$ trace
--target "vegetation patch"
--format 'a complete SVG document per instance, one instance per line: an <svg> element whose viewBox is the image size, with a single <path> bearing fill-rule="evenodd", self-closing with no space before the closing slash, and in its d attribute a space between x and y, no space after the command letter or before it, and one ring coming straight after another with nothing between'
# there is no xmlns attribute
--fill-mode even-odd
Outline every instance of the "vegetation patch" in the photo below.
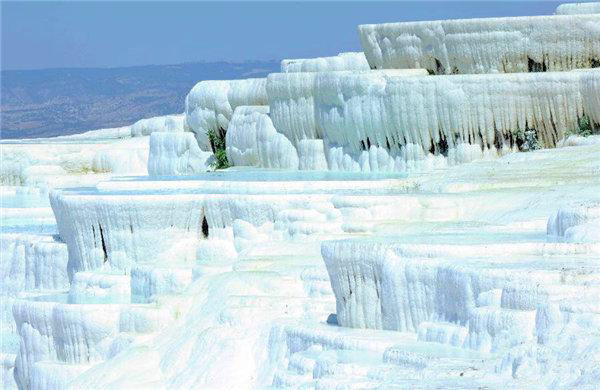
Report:
<svg viewBox="0 0 600 390"><path fill-rule="evenodd" d="M600 134L600 125L594 125L589 118L589 117L584 114L583 116L578 119L578 125L574 130L565 132L565 138L571 135L575 135L585 137L587 136Z"/></svg>
<svg viewBox="0 0 600 390"><path fill-rule="evenodd" d="M542 147L539 142L537 137L537 133L535 129L526 128L525 130L519 129L516 134L516 142L517 146L520 151L530 151L535 150L543 148Z"/></svg>
<svg viewBox="0 0 600 390"><path fill-rule="evenodd" d="M211 168L215 169L215 170L228 168L230 165L227 158L226 151L225 131L220 131L208 130L207 135L215 158L210 164Z"/></svg>

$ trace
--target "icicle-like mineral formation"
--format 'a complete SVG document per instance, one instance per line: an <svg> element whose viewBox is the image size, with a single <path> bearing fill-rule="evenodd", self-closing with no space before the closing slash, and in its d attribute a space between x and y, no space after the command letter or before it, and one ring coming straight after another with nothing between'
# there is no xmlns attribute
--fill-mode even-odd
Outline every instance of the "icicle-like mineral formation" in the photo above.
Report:
<svg viewBox="0 0 600 390"><path fill-rule="evenodd" d="M591 2L589 3L568 3L559 5L556 9L555 14L560 15L590 14L600 13L600 2Z"/></svg>
<svg viewBox="0 0 600 390"><path fill-rule="evenodd" d="M436 74L506 73L521 72L559 71L600 66L600 15L586 15L565 15L472 19L362 25L358 27L360 38L367 59L372 69L397 68L425 68Z"/></svg>
<svg viewBox="0 0 600 390"><path fill-rule="evenodd" d="M593 125L600 126L600 70L589 70L591 71L582 72L580 78L580 87L583 100L583 108L585 113L588 117Z"/></svg>
<svg viewBox="0 0 600 390"><path fill-rule="evenodd" d="M600 79L600 69L586 71L446 76L402 77L384 72L368 72L362 73L334 72L284 74L273 74L268 77L267 88L271 109L271 117L276 129L296 145L302 161L302 144L309 140L319 140L323 142L329 169L354 170L404 170L406 162L422 159L428 154L450 157L452 163L465 162L522 146L524 131L534 130L541 146L554 147L566 131L575 129L585 111L593 122L598 123L597 103Z"/></svg>
<svg viewBox="0 0 600 390"><path fill-rule="evenodd" d="M202 150L211 150L211 146L206 132L212 131L221 136L225 136L233 111L237 106L248 105L267 105L267 99L265 87L267 79L245 79L243 80L217 80L203 81L195 85L188 94L185 101L185 129L194 133L199 145Z"/></svg>
<svg viewBox="0 0 600 390"><path fill-rule="evenodd" d="M600 14L468 20L361 26L361 32L372 71L362 53L344 53L333 57L282 61L282 72L263 79L200 82L187 96L185 114L144 119L131 126L48 140L2 141L0 182L21 187L2 187L0 234L0 359L3 387L28 389L83 388L381 388L525 388L598 388L600 360L600 160L600 136L594 134L600 126L600 71L598 62ZM265 168L203 172L225 145L230 164ZM591 6L574 5L557 8L557 13L590 12ZM557 149L502 155L510 151L557 145ZM406 176L395 172L439 168ZM161 177L111 177L147 173Z"/></svg>
<svg viewBox="0 0 600 390"><path fill-rule="evenodd" d="M131 132L132 136L147 136L154 132L164 131L173 132L180 132L184 130L184 114L178 114L176 115L170 115L148 118L142 119L138 121L131 126Z"/></svg>
<svg viewBox="0 0 600 390"><path fill-rule="evenodd" d="M208 163L213 153L200 150L196 141L192 133L188 132L154 132L150 138L150 148L148 160L148 171L149 175L182 175L191 174L208 170Z"/></svg>
<svg viewBox="0 0 600 390"><path fill-rule="evenodd" d="M268 114L269 106L239 106L235 110L226 135L226 149L228 160L233 166L253 166L267 168L298 169L298 156L295 148L284 135L276 131Z"/></svg>
<svg viewBox="0 0 600 390"><path fill-rule="evenodd" d="M336 56L301 59L285 59L281 61L281 71L285 73L300 72L342 71L347 70L369 70L370 68L365 56L363 52L344 52L346 53L341 53Z"/></svg>

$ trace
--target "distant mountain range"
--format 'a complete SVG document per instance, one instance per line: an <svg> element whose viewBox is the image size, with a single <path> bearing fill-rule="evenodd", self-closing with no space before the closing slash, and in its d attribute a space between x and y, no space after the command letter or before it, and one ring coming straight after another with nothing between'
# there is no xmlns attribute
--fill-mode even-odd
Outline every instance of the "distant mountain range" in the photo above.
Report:
<svg viewBox="0 0 600 390"><path fill-rule="evenodd" d="M124 126L146 117L183 112L185 96L196 83L203 80L260 77L279 70L279 60L237 63L218 62L208 63L190 63L175 65L159 65L113 68L86 68L1 71L0 129L2 139L45 137L73 134L94 129Z"/></svg>

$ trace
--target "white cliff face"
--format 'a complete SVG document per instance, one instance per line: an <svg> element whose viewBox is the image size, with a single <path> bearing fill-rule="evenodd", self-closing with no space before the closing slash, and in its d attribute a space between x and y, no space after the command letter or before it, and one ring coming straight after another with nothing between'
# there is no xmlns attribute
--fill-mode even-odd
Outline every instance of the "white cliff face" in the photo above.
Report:
<svg viewBox="0 0 600 390"><path fill-rule="evenodd" d="M321 138L316 125L314 95L313 90L316 73L304 73L291 73L287 74L281 73L270 74L267 79L267 93L269 101L270 113L271 118L276 129L290 140L294 145L298 145L301 140Z"/></svg>
<svg viewBox="0 0 600 390"><path fill-rule="evenodd" d="M342 145L328 142L329 133L326 124L320 124L318 100L321 92L316 82L326 75L336 76L343 79L355 77L352 72L324 72L322 73L308 73L272 74L268 77L267 90L273 123L277 130L288 138L297 149L300 161L299 168L303 170L326 170L371 171L370 165L361 164L356 160L369 158L356 153L351 156L345 155ZM416 70L398 71L394 70L389 72L360 72L356 77L372 78L383 77L384 73L401 77L423 75L425 70ZM394 162L391 158L391 167L380 168L375 162L372 171L394 171ZM373 150L371 159L377 160L378 150Z"/></svg>
<svg viewBox="0 0 600 390"><path fill-rule="evenodd" d="M547 231L548 235L554 236L560 239L561 238L568 242L600 242L600 203L594 202L581 202L581 203L561 207L556 213L548 219Z"/></svg>
<svg viewBox="0 0 600 390"><path fill-rule="evenodd" d="M154 132L150 138L150 147L148 161L148 175L187 175L206 171L210 169L209 165L213 155L212 152L201 151L192 132Z"/></svg>
<svg viewBox="0 0 600 390"><path fill-rule="evenodd" d="M509 137L514 136L515 129L535 128L542 143L548 147L554 146L567 129L574 129L577 117L581 115L584 100L580 91L580 73L573 72L536 74L423 77L356 76L318 75L315 82L317 119L321 128L326 129L324 137L331 143L359 150L362 141L365 150L371 146L386 147L392 151L406 144L416 144L426 151L430 148L439 153L440 141L450 150L460 143L478 144L485 149L490 149L496 145L511 147ZM600 80L600 71L590 71L589 75L595 80ZM549 101L546 97L558 95L557 101Z"/></svg>
<svg viewBox="0 0 600 390"><path fill-rule="evenodd" d="M13 185L46 188L58 187L64 185L92 183L108 178L111 174L134 175L147 175L148 145L148 137L137 137L135 138L123 138L105 140L101 138L90 140L68 139L27 140L22 142L4 142L0 144L3 157L2 165L0 169L0 182L4 185Z"/></svg>
<svg viewBox="0 0 600 390"><path fill-rule="evenodd" d="M270 115L276 129L295 144L302 162L305 147L300 145L308 140L321 143L319 152L330 170L379 171L404 171L431 166L460 163L501 155L516 148L518 130L535 129L539 143L548 147L554 146L567 131L575 129L584 112L589 116L592 122L597 122L597 94L600 71L590 70L579 72L553 72L528 74L467 75L461 76L419 76L417 71L401 76L384 72L368 72L356 74L344 72L273 74L268 77L267 88L271 110Z"/></svg>
<svg viewBox="0 0 600 390"><path fill-rule="evenodd" d="M560 15L565 15L588 14L596 14L600 13L600 2L590 2L588 3L568 3L559 5L556 9L555 14Z"/></svg>
<svg viewBox="0 0 600 390"><path fill-rule="evenodd" d="M6 140L0 143L2 154L2 163L0 167L0 184L5 185L14 185L41 188L45 189L64 186L94 184L113 175L148 175L149 136L155 132L184 133L184 114L178 114L143 119L131 125L119 128L94 130L79 134L44 139ZM177 161L177 154L169 156L173 162L162 162L163 165L185 164ZM158 159L166 158L164 152ZM172 168L168 173L177 174ZM156 154L151 159L157 161Z"/></svg>
<svg viewBox="0 0 600 390"><path fill-rule="evenodd" d="M285 73L302 72L342 71L348 71L352 70L357 71L363 71L371 69L363 52L347 52L345 53L341 53L336 56L302 59L285 59L281 61L281 72Z"/></svg>
<svg viewBox="0 0 600 390"><path fill-rule="evenodd" d="M600 95L598 92L600 89L600 78L597 70L591 70L586 72L581 73L580 83L580 87L583 100L583 107L584 111L589 117L592 123L600 124Z"/></svg>
<svg viewBox="0 0 600 390"><path fill-rule="evenodd" d="M56 290L68 287L69 283L66 270L68 257L66 245L55 240L51 235L35 235L19 233L3 233L0 242L2 257L2 265L0 277L2 281L2 293L9 295L14 295L21 291L34 290Z"/></svg>
<svg viewBox="0 0 600 390"><path fill-rule="evenodd" d="M265 105L267 101L265 87L266 79L246 79L244 80L203 81L195 85L187 96L185 103L185 121L186 131L193 132L201 149L205 151L212 150L206 132L213 131L217 134L226 132L235 107L245 105Z"/></svg>
<svg viewBox="0 0 600 390"><path fill-rule="evenodd" d="M148 136L154 132L180 132L184 131L184 121L185 117L183 113L178 115L169 115L142 119L132 125L131 130L132 136Z"/></svg>
<svg viewBox="0 0 600 390"><path fill-rule="evenodd" d="M229 163L235 166L252 166L266 168L291 169L298 169L298 155L296 149L286 137L275 129L268 113L269 106L239 106L235 110L226 135L226 150Z"/></svg>
<svg viewBox="0 0 600 390"><path fill-rule="evenodd" d="M600 56L600 49L597 44L600 39L600 15L589 14L476 19L451 20L364 25L358 26L361 43L370 66L375 69L394 68L425 68L436 74L506 73L540 71L560 71L597 66Z"/></svg>

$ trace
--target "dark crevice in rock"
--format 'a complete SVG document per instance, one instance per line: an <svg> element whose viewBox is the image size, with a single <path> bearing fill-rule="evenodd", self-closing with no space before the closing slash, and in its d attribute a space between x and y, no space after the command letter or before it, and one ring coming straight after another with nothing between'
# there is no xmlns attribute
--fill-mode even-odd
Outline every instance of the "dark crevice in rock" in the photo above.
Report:
<svg viewBox="0 0 600 390"><path fill-rule="evenodd" d="M541 62L541 63L535 61L529 57L528 58L528 72L546 72L547 68L545 62Z"/></svg>
<svg viewBox="0 0 600 390"><path fill-rule="evenodd" d="M444 67L438 59L436 57L435 61L436 67L436 74L445 74L445 69Z"/></svg>
<svg viewBox="0 0 600 390"><path fill-rule="evenodd" d="M512 149L515 145L515 137L512 131L508 135L508 139L509 147Z"/></svg>
<svg viewBox="0 0 600 390"><path fill-rule="evenodd" d="M438 145L438 152L442 155L446 157L448 156L448 150L449 148L448 143L445 137L442 137L439 142Z"/></svg>
<svg viewBox="0 0 600 390"><path fill-rule="evenodd" d="M202 234L204 238L208 238L209 234L209 225L208 225L206 217L204 216L202 221L201 228Z"/></svg>
<svg viewBox="0 0 600 390"><path fill-rule="evenodd" d="M440 139L437 143L432 140L430 145L429 152L430 153L434 155L438 155L439 154L444 156L447 157L449 148L448 143L445 137L442 135Z"/></svg>
<svg viewBox="0 0 600 390"><path fill-rule="evenodd" d="M105 240L102 227L99 224L99 229L101 242L102 246L104 261L105 264L108 260L107 249Z"/></svg>
<svg viewBox="0 0 600 390"><path fill-rule="evenodd" d="M484 149L485 151L486 142L485 138L482 133L481 128L478 128L479 137L481 141L480 143L480 147L483 153Z"/></svg>
<svg viewBox="0 0 600 390"><path fill-rule="evenodd" d="M498 151L502 149L504 144L502 134L495 128L495 124L494 126L494 137L493 144L496 149Z"/></svg>

